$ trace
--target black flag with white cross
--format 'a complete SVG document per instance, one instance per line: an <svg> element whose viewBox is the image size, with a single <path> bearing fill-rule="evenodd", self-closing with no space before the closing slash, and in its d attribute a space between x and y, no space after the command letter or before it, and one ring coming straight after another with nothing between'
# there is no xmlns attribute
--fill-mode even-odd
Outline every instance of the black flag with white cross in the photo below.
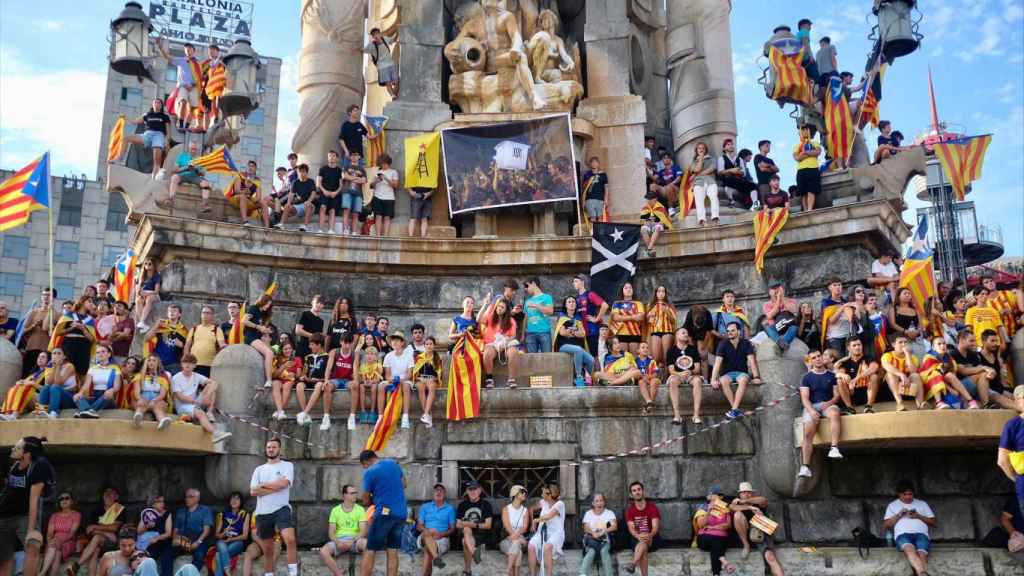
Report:
<svg viewBox="0 0 1024 576"><path fill-rule="evenodd" d="M609 303L617 299L622 286L636 274L636 261L641 240L640 225L595 222L593 226L592 245L592 257L590 274L591 289Z"/></svg>

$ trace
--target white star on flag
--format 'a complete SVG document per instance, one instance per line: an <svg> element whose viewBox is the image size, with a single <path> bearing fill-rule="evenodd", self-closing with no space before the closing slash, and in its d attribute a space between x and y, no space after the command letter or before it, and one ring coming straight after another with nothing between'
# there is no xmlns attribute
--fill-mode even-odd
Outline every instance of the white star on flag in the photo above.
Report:
<svg viewBox="0 0 1024 576"><path fill-rule="evenodd" d="M623 239L623 231L617 228L615 228L613 232L610 235L613 239L614 242L617 242Z"/></svg>

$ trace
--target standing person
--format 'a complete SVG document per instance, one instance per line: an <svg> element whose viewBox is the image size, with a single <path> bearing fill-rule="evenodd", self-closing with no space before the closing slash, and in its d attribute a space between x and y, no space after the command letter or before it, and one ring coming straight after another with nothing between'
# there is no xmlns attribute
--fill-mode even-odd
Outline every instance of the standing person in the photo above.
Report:
<svg viewBox="0 0 1024 576"><path fill-rule="evenodd" d="M758 142L758 154L755 155L753 161L758 190L762 204L768 191L772 176L778 175L779 170L776 164L768 155L771 150L771 140L762 140Z"/></svg>
<svg viewBox="0 0 1024 576"><path fill-rule="evenodd" d="M184 347L182 356L191 355L195 357L197 363L195 371L204 377L209 378L211 374L212 363L219 349L217 336L218 326L216 322L213 307L208 305L202 305L200 323L194 326L189 332Z"/></svg>
<svg viewBox="0 0 1024 576"><path fill-rule="evenodd" d="M582 521L584 554L581 561L579 572L582 576L589 576L590 568L596 556L600 558L600 576L612 576L614 570L611 554L612 543L610 538L618 529L618 523L614 512L606 508L604 495L596 492L592 498L592 507L585 514Z"/></svg>
<svg viewBox="0 0 1024 576"><path fill-rule="evenodd" d="M43 499L50 496L56 481L56 474L45 454L45 437L26 436L18 440L12 448L10 454L12 465L8 472L5 487L0 494L0 574L13 574L15 547L17 542L25 551L23 574L35 576L41 559L40 553L43 542L42 527Z"/></svg>
<svg viewBox="0 0 1024 576"><path fill-rule="evenodd" d="M884 517L883 530L892 530L896 547L904 553L916 576L928 576L928 557L931 546L928 528L937 526L935 514L927 503L915 498L913 483L908 480L901 480L897 485L897 498L887 506Z"/></svg>
<svg viewBox="0 0 1024 576"><path fill-rule="evenodd" d="M631 353L636 354L644 333L645 319L645 309L643 303L635 299L633 282L628 281L623 284L621 291L621 299L612 303L609 324L615 336L628 348Z"/></svg>
<svg viewBox="0 0 1024 576"><path fill-rule="evenodd" d="M606 210L610 210L608 191L609 180L607 175L601 167L600 159L596 156L592 156L588 161L589 170L583 174L583 193L587 218L593 223L601 220Z"/></svg>
<svg viewBox="0 0 1024 576"><path fill-rule="evenodd" d="M824 88L828 86L830 77L839 75L838 71L837 52L835 46L831 44L831 39L827 36L823 36L819 41L819 48L817 51L815 60L817 64L818 72L818 77L813 79L819 87Z"/></svg>
<svg viewBox="0 0 1024 576"><path fill-rule="evenodd" d="M327 164L320 167L316 180L316 188L317 196L313 203L317 208L319 216L318 223L318 232L331 234L335 233L336 219L338 211L342 209L343 198L339 198L343 177L343 170L338 164L338 153L332 149L327 155ZM342 231L345 232L345 216L347 209L343 213ZM330 227L325 229L325 225L328 221L328 215Z"/></svg>
<svg viewBox="0 0 1024 576"><path fill-rule="evenodd" d="M450 538L456 528L456 510L446 502L446 490L443 484L438 483L433 486L433 499L421 505L417 518L417 529L420 533L417 543L417 547L424 552L421 572L422 576L431 576L434 567L442 570L446 565L441 557L450 549Z"/></svg>
<svg viewBox="0 0 1024 576"><path fill-rule="evenodd" d="M130 317L127 303L118 300L114 305L114 321L113 330L109 337L112 352L115 363L121 363L129 356L131 344L134 338L135 330L135 323Z"/></svg>
<svg viewBox="0 0 1024 576"><path fill-rule="evenodd" d="M345 484L342 487L342 501L330 511L328 522L328 529L329 541L320 548L319 556L333 576L343 576L339 568L335 559L345 554L355 554L365 550L367 529L366 510L356 502L358 491L353 485Z"/></svg>
<svg viewBox="0 0 1024 576"><path fill-rule="evenodd" d="M842 281L837 277L832 277L827 282L827 288L829 295L822 299L821 306L822 322L822 331L821 336L823 347L834 350L839 355L844 354L846 350L846 342L853 332L853 314L855 309L853 305L848 306L842 292Z"/></svg>
<svg viewBox="0 0 1024 576"><path fill-rule="evenodd" d="M361 233L358 223L362 220L361 215L370 211L370 207L363 207L363 187L367 182L367 176L365 168L361 164L361 150L351 150L342 177L343 192L340 201L340 208L342 212L343 234L360 235Z"/></svg>
<svg viewBox="0 0 1024 576"><path fill-rule="evenodd" d="M174 111L177 118L179 130L183 132L187 129L190 120L195 112L201 109L200 95L202 91L202 73L201 62L195 57L195 47L190 43L184 43L184 57L175 57L170 54L162 42L158 42L157 45L162 56L169 64L177 68L177 83L174 93Z"/></svg>
<svg viewBox="0 0 1024 576"><path fill-rule="evenodd" d="M813 351L808 354L809 370L803 377L800 386L801 401L803 409L804 440L801 449L802 458L798 476L809 479L813 475L810 465L813 452L813 441L823 416L829 419L831 442L828 458L843 458L838 448L840 435L841 410L839 408L840 399L838 382L834 373L826 369L823 354L818 351Z"/></svg>
<svg viewBox="0 0 1024 576"><path fill-rule="evenodd" d="M360 338L358 333L359 329L358 322L354 308L351 299L347 297L341 297L336 300L331 313L330 324L327 329L328 343L328 347L332 349L340 346L341 338L347 333L354 334L358 345ZM372 342L363 342L364 345L374 344ZM315 321L313 321L313 326L315 329Z"/></svg>
<svg viewBox="0 0 1024 576"><path fill-rule="evenodd" d="M667 383L673 414L672 423L679 426L683 424L679 403L679 389L681 385L689 384L692 388L693 402L693 424L698 425L702 423L700 416L701 409L702 389L704 383L701 366L702 362L697 346L693 344L688 331L684 326L675 331L674 340L666 355L666 363L668 376Z"/></svg>
<svg viewBox="0 0 1024 576"><path fill-rule="evenodd" d="M292 463L281 458L281 440L273 436L265 445L266 462L254 470L250 484L250 495L258 498L254 513L258 535L262 541L262 551L264 559L264 576L273 576L275 572L275 563L278 550L274 540L275 532L279 531L286 547L288 576L298 576L297 554L294 523L289 499L291 486L294 480L294 468Z"/></svg>
<svg viewBox="0 0 1024 576"><path fill-rule="evenodd" d="M478 327L474 311L475 307L475 299L471 296L465 296L462 301L462 313L453 317L450 323L448 337L452 343L467 330L476 331Z"/></svg>
<svg viewBox="0 0 1024 576"><path fill-rule="evenodd" d="M321 294L314 294L311 300L310 308L301 313L295 323L294 328L294 333L296 337L295 346L296 355L303 359L309 352L309 338L316 334L324 334L324 320L319 316L323 309L323 304ZM332 323L334 320L332 313Z"/></svg>
<svg viewBox="0 0 1024 576"><path fill-rule="evenodd" d="M398 69L392 56L391 48L378 27L370 30L371 41L363 49L363 53L369 55L378 72L377 84L386 88L392 99L397 99L399 90L399 82Z"/></svg>
<svg viewBox="0 0 1024 576"><path fill-rule="evenodd" d="M420 229L420 236L427 237L428 228L432 213L432 198L437 188L421 187L412 187L407 190L410 197L410 213L408 225L408 235L411 237L417 237L417 223L419 223Z"/></svg>
<svg viewBox="0 0 1024 576"><path fill-rule="evenodd" d="M529 540L528 551L531 576L535 576L538 572L538 563L543 563L542 571L546 576L554 574L553 568L554 556L561 556L565 537L564 526L566 513L564 502L560 500L560 488L557 484L549 483L543 487L539 511L539 515L534 520L534 536Z"/></svg>
<svg viewBox="0 0 1024 576"><path fill-rule="evenodd" d="M375 553L386 550L387 562L386 576L398 576L398 552L401 547L402 529L408 513L406 496L404 492L407 482L400 466L392 459L381 460L373 450L363 450L359 456L360 464L364 470L362 485L364 507L374 506L374 513L367 536L366 551L363 555L361 565L361 576L371 576L374 567Z"/></svg>
<svg viewBox="0 0 1024 576"><path fill-rule="evenodd" d="M821 146L812 140L814 135L814 126L806 125L800 128L800 141L794 146L792 155L797 164L797 196L801 197L802 211L809 211L815 209L815 199L821 190L821 183L818 158L821 154Z"/></svg>
<svg viewBox="0 0 1024 576"><path fill-rule="evenodd" d="M372 186L373 190L373 212L376 218L382 219L376 223L378 236L388 236L390 231L390 224L395 214L396 190L399 186L399 173L392 168L392 159L388 154L383 154L378 159L378 170Z"/></svg>
<svg viewBox="0 0 1024 576"><path fill-rule="evenodd" d="M350 156L354 152L358 152L359 156L363 156L363 138L373 139L377 136L371 137L367 128L360 119L360 106L353 104L348 107L346 111L347 116L345 121L341 124L338 140L348 164L351 164Z"/></svg>
<svg viewBox="0 0 1024 576"><path fill-rule="evenodd" d="M211 511L207 506L200 504L200 491L195 488L188 488L185 492L185 505L175 511L173 518L173 551L171 557L184 554L191 555L192 565L201 570L205 561L207 551L214 544L213 529L214 519Z"/></svg>
<svg viewBox="0 0 1024 576"><path fill-rule="evenodd" d="M692 183L698 223L701 227L706 226L705 198L711 203L711 215L712 223L717 225L719 221L719 202L717 185L715 177L716 164L714 159L709 154L707 144L703 142L698 142L695 147L694 156L691 163L690 170L693 178Z"/></svg>
<svg viewBox="0 0 1024 576"><path fill-rule="evenodd" d="M747 339L741 337L741 324L735 321L728 324L726 331L726 339L721 342L716 351L716 357L714 366L712 370L711 381L713 389L721 389L732 407L726 414L727 418L734 419L742 417L744 413L739 410L748 383L761 384L761 380L755 354L753 347ZM734 395L731 386L736 383L737 387Z"/></svg>
<svg viewBox="0 0 1024 576"><path fill-rule="evenodd" d="M663 285L658 285L655 290L653 298L646 308L646 328L650 335L648 339L653 356L656 362L664 367L666 360L667 350L671 345L677 322L677 311L667 294L667 288Z"/></svg>
<svg viewBox="0 0 1024 576"><path fill-rule="evenodd" d="M554 314L553 300L552 296L543 292L539 283L539 278L528 279L524 284L524 289L528 295L524 303L525 323L525 344L527 353L546 353L552 351L552 338L551 333L552 327L550 317Z"/></svg>
<svg viewBox="0 0 1024 576"><path fill-rule="evenodd" d="M517 484L510 489L510 503L502 509L502 525L507 536L499 543L500 551L507 556L507 576L518 576L521 563L522 552L527 545L526 535L530 528L530 509L525 505L527 498L526 488Z"/></svg>
<svg viewBox="0 0 1024 576"><path fill-rule="evenodd" d="M654 503L646 499L643 483L634 480L629 487L631 502L626 510L625 516L628 530L630 535L636 542L633 552L632 560L625 566L625 571L633 575L638 567L642 576L648 576L648 566L649 554L653 549L655 539L660 531L661 523L660 511Z"/></svg>
<svg viewBox="0 0 1024 576"><path fill-rule="evenodd" d="M30 311L26 317L23 329L22 341L25 351L21 378L26 377L34 371L36 364L36 357L47 350L53 328L59 316L53 308L52 299L56 291L49 287L44 287L41 291L38 305Z"/></svg>
<svg viewBox="0 0 1024 576"><path fill-rule="evenodd" d="M171 123L170 116L164 111L162 99L156 98L152 101L150 110L140 118L130 122L135 125L145 124L146 128L141 136L136 134L129 134L126 139L129 143L141 145L152 150L152 166L151 177L156 180L162 170L164 154L167 144L170 140L169 127Z"/></svg>
<svg viewBox="0 0 1024 576"><path fill-rule="evenodd" d="M975 290L975 305L966 310L965 323L976 334L982 334L986 331L991 330L997 333L1000 338L1000 351L1005 350L1006 344L1012 337L1007 331L999 312L990 302L991 290L983 286ZM904 288L900 290L910 290Z"/></svg>
<svg viewBox="0 0 1024 576"><path fill-rule="evenodd" d="M465 499L460 502L456 512L456 528L461 531L461 540L463 549L464 573L471 573L472 569L471 561L480 564L484 547L482 540L486 532L490 531L493 520L493 510L490 503L482 497L482 487L475 481L471 481L466 486Z"/></svg>
<svg viewBox="0 0 1024 576"><path fill-rule="evenodd" d="M249 540L250 524L249 512L242 508L242 496L240 492L235 491L230 494L227 505L221 512L217 514L213 535L216 540L216 554L215 567L213 576L228 576L231 566L231 559L238 556L244 551L245 543Z"/></svg>
<svg viewBox="0 0 1024 576"><path fill-rule="evenodd" d="M997 464L1009 480L1014 483L1017 502L1022 514L1024 514L1024 385L1019 385L1013 390L1014 405L1018 415L1012 418L1004 425L999 442L997 454Z"/></svg>

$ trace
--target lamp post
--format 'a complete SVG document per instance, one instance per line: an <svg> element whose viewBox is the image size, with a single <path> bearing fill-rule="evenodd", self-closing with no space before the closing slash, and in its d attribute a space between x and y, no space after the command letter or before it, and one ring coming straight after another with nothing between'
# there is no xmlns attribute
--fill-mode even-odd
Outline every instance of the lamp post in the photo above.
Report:
<svg viewBox="0 0 1024 576"><path fill-rule="evenodd" d="M226 70L226 83L224 92L220 99L220 108L225 118L229 118L237 115L247 115L259 105L258 101L256 75L260 66L259 55L253 50L249 38L237 38L231 48L223 59Z"/></svg>
<svg viewBox="0 0 1024 576"><path fill-rule="evenodd" d="M118 73L152 80L151 70L149 65L151 58L150 34L154 28L150 19L138 2L128 1L121 12L111 23L110 66Z"/></svg>
<svg viewBox="0 0 1024 576"><path fill-rule="evenodd" d="M912 20L911 10L916 7L916 0L875 0L873 10L878 19L877 27L882 46L882 53L886 60L891 63L897 58L911 53L917 49L922 37L918 32L917 23Z"/></svg>

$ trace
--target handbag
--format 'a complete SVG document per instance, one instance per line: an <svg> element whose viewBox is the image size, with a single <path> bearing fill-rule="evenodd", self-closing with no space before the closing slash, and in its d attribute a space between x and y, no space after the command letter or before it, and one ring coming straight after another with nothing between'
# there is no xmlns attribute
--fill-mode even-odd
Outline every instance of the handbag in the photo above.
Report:
<svg viewBox="0 0 1024 576"><path fill-rule="evenodd" d="M587 548L595 550L595 552L600 552L604 545L608 542L607 535L603 538L597 539L588 534L584 534L583 539L584 548Z"/></svg>

